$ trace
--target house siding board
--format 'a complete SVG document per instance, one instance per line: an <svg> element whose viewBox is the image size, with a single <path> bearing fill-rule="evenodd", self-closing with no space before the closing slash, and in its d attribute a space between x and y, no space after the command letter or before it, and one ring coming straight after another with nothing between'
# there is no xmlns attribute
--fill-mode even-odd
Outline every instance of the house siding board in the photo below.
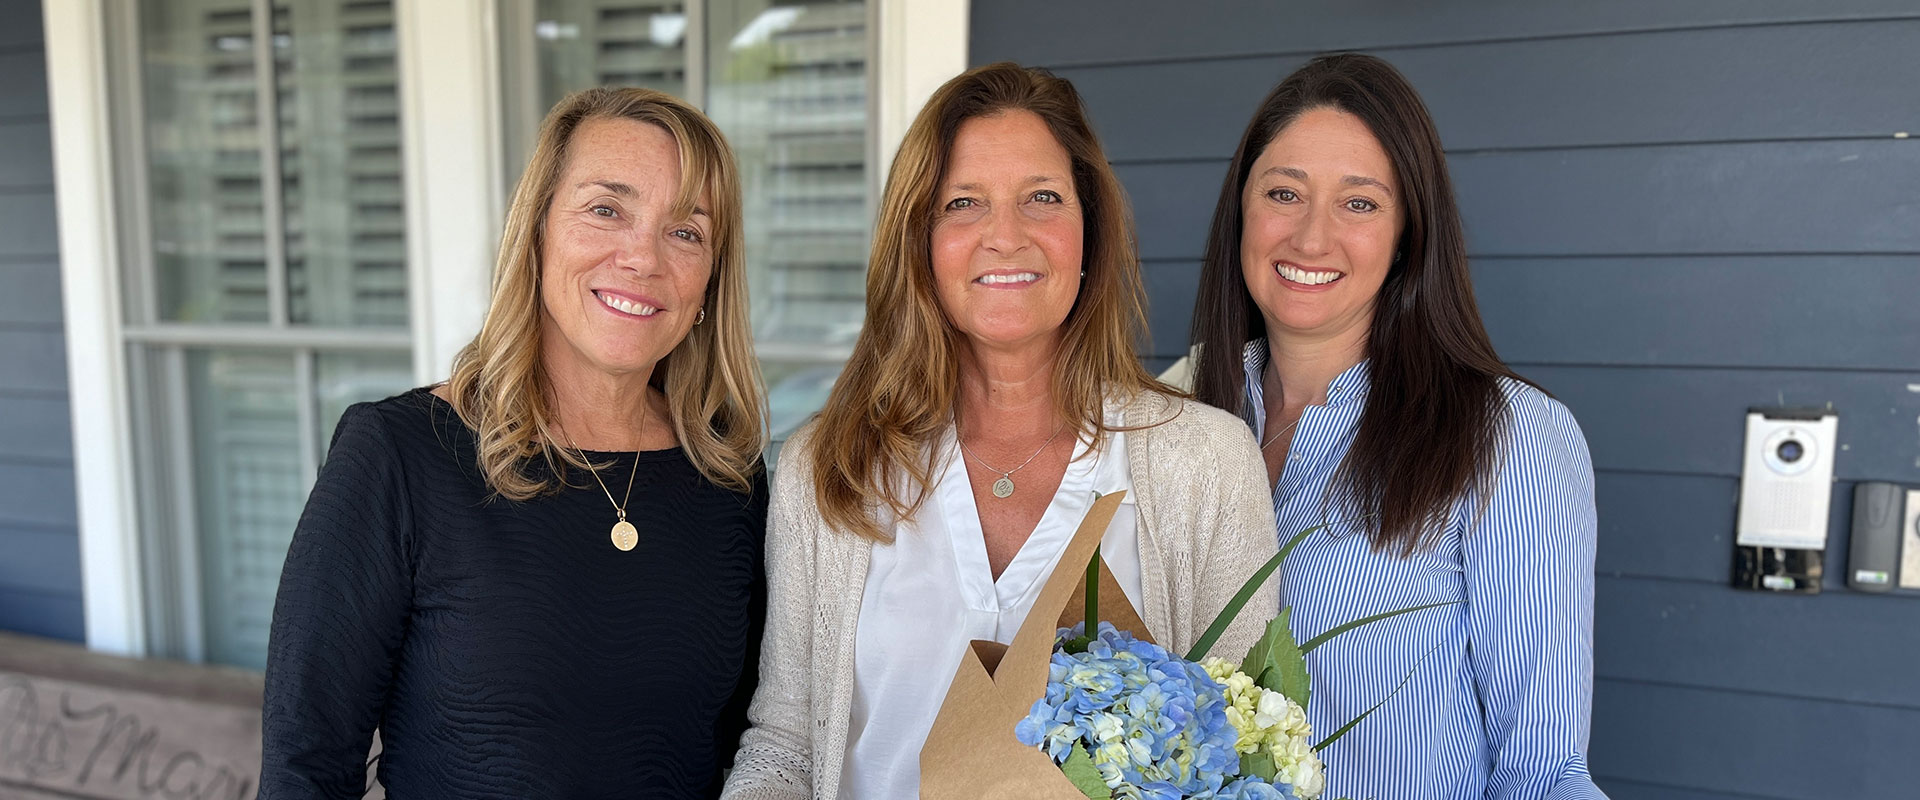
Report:
<svg viewBox="0 0 1920 800"><path fill-rule="evenodd" d="M70 423L50 137L40 3L35 0L0 0L0 70L0 376L0 481L0 629L76 641L84 636Z"/></svg>

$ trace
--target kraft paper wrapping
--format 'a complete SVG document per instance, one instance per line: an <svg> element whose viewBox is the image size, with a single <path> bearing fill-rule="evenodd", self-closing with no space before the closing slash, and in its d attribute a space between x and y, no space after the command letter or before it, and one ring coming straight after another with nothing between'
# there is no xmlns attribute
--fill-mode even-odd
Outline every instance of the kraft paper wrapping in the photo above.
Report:
<svg viewBox="0 0 1920 800"><path fill-rule="evenodd" d="M1126 492L1099 497L1084 518L1011 645L975 639L962 659L921 753L921 799L926 800L1084 800L1084 796L1042 750L1018 743L1013 730L1044 692L1057 627L1084 621L1085 568ZM1099 618L1150 642L1145 626L1104 563L1100 564Z"/></svg>

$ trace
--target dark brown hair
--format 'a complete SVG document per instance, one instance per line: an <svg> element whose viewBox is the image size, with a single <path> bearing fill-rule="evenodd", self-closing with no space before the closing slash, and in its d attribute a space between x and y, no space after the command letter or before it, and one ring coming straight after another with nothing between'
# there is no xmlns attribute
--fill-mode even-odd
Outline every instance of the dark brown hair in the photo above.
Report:
<svg viewBox="0 0 1920 800"><path fill-rule="evenodd" d="M830 527L879 541L889 538L869 512L882 507L905 519L921 504L934 469L929 446L951 422L959 379L958 352L962 339L938 304L932 272L931 237L951 150L964 121L1015 111L1037 114L1070 158L1075 192L1082 207L1084 279L1065 322L1051 384L1057 412L1079 435L1106 433L1102 404L1108 392L1127 398L1144 391L1174 392L1143 369L1134 344L1145 329L1144 292L1135 250L1130 205L1092 130L1079 95L1069 82L1038 69L998 62L971 70L942 85L915 117L893 161L880 204L867 275L865 321L848 362L817 422L810 465L819 512Z"/></svg>
<svg viewBox="0 0 1920 800"><path fill-rule="evenodd" d="M1488 487L1499 462L1498 441L1507 413L1499 378L1520 379L1498 357L1480 320L1471 285L1463 231L1439 138L1425 105L1408 81L1388 63L1374 56L1346 53L1319 56L1283 80L1261 103L1239 143L1222 186L1209 233L1193 320L1192 340L1200 346L1194 369L1197 399L1233 411L1245 405L1244 343L1265 335L1263 319L1245 285L1240 262L1244 187L1254 163L1282 130L1309 109L1332 108L1354 115L1368 127L1392 163L1406 211L1396 259L1377 295L1366 345L1371 387L1352 443L1326 502L1368 522L1373 547L1408 555L1435 544L1454 503Z"/></svg>

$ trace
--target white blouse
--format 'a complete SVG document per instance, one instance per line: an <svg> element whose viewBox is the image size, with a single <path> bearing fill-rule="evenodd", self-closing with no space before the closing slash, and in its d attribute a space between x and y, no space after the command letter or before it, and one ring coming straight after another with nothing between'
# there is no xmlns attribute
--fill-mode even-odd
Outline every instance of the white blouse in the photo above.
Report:
<svg viewBox="0 0 1920 800"><path fill-rule="evenodd" d="M950 427L939 444L942 467L932 491L913 518L895 524L893 544L874 546L855 634L853 699L839 796L850 799L918 797L920 752L968 642L985 639L1010 644L1096 495L1132 489L1123 432L1111 432L1095 456L1083 458L1089 446L1082 440L1041 520L997 581L992 577L979 516L962 456ZM1137 608L1142 594L1136 510L1130 493L1102 538L1102 558L1127 597Z"/></svg>

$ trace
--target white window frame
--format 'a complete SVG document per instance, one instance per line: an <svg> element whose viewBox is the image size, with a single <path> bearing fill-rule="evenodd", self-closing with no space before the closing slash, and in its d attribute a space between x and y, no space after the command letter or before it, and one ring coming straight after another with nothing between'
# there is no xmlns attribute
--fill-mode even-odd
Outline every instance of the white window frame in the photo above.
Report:
<svg viewBox="0 0 1920 800"><path fill-rule="evenodd" d="M110 112L108 17L136 0L42 0L74 453L86 643L92 650L134 656L149 655L149 588L143 569L136 449L123 309L122 222L114 211L125 188L116 186L114 117ZM445 379L454 355L477 332L486 307L493 255L505 206L498 25L501 8L497 0L395 0L407 224L410 325L415 379L422 384ZM873 181L876 191L907 126L933 89L966 67L969 0L871 0L875 25Z"/></svg>

